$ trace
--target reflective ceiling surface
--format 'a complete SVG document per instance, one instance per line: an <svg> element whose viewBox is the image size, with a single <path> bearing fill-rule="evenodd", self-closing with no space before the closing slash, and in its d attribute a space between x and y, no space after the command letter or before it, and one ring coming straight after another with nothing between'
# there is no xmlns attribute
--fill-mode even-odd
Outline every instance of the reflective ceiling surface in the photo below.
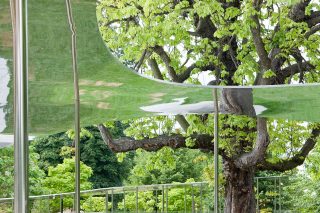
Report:
<svg viewBox="0 0 320 213"><path fill-rule="evenodd" d="M121 120L163 114L167 115L195 113L209 113L214 111L213 104L213 86L202 86L182 84L176 84L150 79L139 75L122 64L113 56L103 42L97 26L96 13L96 4L94 0L73 0L72 5L72 10L76 33L77 64L79 73L80 97L81 106L80 110L81 122L83 126L100 123L109 120ZM58 132L73 128L74 112L74 99L71 44L71 32L69 27L67 10L65 1L59 0L28 0L29 84L29 129L32 134L46 134ZM225 107L220 109L221 113L245 114L246 115L309 121L320 121L320 85L310 85L251 87L234 88L226 87L217 87L220 95L220 103L229 102L222 94L227 93L233 94L234 100L240 106L241 110L237 110ZM1 0L0 21L0 132L12 133L12 112L13 102L12 79L12 42L9 0Z"/></svg>

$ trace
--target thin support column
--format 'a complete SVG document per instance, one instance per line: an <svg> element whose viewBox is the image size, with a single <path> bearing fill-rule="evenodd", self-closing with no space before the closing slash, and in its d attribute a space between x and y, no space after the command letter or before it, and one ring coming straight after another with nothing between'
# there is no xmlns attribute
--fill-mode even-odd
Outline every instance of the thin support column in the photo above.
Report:
<svg viewBox="0 0 320 213"><path fill-rule="evenodd" d="M29 192L28 181L28 160L29 156L28 145L27 114L28 110L28 101L27 94L28 84L27 43L27 4L26 0L11 0L11 13L13 22L14 52L14 120L15 124L14 128L14 213L25 213L29 212L29 201L28 196Z"/></svg>
<svg viewBox="0 0 320 213"><path fill-rule="evenodd" d="M66 4L68 19L68 21L71 33L71 42L72 48L71 46L72 58L72 63L74 86L74 99L75 115L74 113L75 136L74 140L75 146L75 203L75 211L76 213L80 213L80 112L80 106L79 85L78 80L77 57L76 34L76 30L75 25L73 20L72 9L70 0L66 0Z"/></svg>
<svg viewBox="0 0 320 213"><path fill-rule="evenodd" d="M219 112L217 88L215 88L213 92L214 98L214 111L215 109L214 116L214 213L218 213L219 211L219 180L218 182L219 162L218 150L219 146L219 137L218 132L219 128L218 124L219 120Z"/></svg>

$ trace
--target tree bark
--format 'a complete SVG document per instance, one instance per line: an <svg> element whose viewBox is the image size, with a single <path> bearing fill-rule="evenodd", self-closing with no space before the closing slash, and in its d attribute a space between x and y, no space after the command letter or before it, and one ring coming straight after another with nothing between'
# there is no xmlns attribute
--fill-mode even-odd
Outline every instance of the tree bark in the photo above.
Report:
<svg viewBox="0 0 320 213"><path fill-rule="evenodd" d="M223 164L225 180L226 180L225 187L225 200L224 213L255 213L256 209L255 195L254 188L254 177L255 171L253 167L247 170L242 170L237 167L230 161L224 160Z"/></svg>

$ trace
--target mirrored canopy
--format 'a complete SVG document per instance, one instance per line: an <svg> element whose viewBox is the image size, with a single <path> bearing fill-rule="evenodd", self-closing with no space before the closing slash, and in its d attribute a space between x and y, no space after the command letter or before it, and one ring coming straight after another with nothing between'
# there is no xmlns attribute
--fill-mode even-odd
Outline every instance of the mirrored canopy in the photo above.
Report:
<svg viewBox="0 0 320 213"><path fill-rule="evenodd" d="M105 46L98 29L96 17L96 2L92 0L78 0L72 2L72 12L75 26L76 38L77 65L79 74L80 96L81 105L80 110L81 122L83 126L101 123L110 120L120 120L158 115L169 115L195 113L201 114L213 112L213 86L202 86L170 83L144 77L139 75L122 64L115 58ZM71 33L69 26L67 10L65 1L57 0L28 0L28 19L29 71L28 75L29 83L29 129L31 134L46 134L58 132L73 128L74 112L74 88L73 83ZM219 89L220 112L256 116L308 121L320 121L320 85L299 85L252 87L215 87ZM12 51L12 38L9 0L1 0L0 21L0 132L12 133L13 120Z"/></svg>

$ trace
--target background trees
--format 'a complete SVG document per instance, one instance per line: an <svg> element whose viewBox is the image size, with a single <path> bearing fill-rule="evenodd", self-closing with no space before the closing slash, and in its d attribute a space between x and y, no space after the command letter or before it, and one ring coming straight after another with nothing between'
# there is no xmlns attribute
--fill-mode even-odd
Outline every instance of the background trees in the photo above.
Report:
<svg viewBox="0 0 320 213"><path fill-rule="evenodd" d="M88 127L81 130L81 143L80 147L81 151L81 161L92 169L92 174L89 178L93 188L100 188L116 186L121 186L123 182L126 178L132 165L130 156L122 162L118 161L116 156L105 144L102 140L98 129L94 127ZM49 165L50 166L54 167L62 163L64 158L72 158L74 152L72 145L73 131L69 131L65 133L61 133L42 138L38 138L32 143L36 152L40 154L39 165L47 174ZM115 123L114 128L110 128L115 138L121 136L123 129L120 123Z"/></svg>
<svg viewBox="0 0 320 213"><path fill-rule="evenodd" d="M109 47L127 64L132 66L135 70L157 78L176 82L199 83L199 78L212 76L209 84L232 85L253 85L303 83L319 82L319 25L320 21L319 2L310 0L298 1L244 1L234 0L230 1L170 0L153 1L143 0L136 1L126 0L115 1L103 0L98 7L98 18L102 35ZM220 153L223 159L225 186L226 212L255 212L253 178L256 172L268 170L281 172L290 170L302 164L309 153L315 147L320 130L318 124L311 124L281 120L269 120L226 115L220 117L222 146ZM176 120L185 132L170 130L171 137L155 136L148 124L142 125L144 130L149 129L149 134L143 134L146 138L156 137L152 140L157 141L157 149L161 149L158 144L169 145L166 141L174 140L179 142L179 147L187 146L209 151L212 137L205 138L208 143L198 142L196 135L203 134L212 135L212 119L210 115L198 116L193 115L188 117L177 116ZM115 151L127 151L126 141L122 141L122 146L113 147ZM142 146L135 142L137 148ZM138 133L135 138L140 139ZM146 143L143 139L140 144Z"/></svg>

